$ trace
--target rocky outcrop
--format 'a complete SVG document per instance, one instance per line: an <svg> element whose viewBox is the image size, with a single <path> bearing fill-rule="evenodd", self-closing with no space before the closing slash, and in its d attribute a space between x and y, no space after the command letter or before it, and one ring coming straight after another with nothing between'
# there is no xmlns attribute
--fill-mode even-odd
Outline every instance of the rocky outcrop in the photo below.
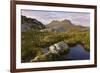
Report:
<svg viewBox="0 0 100 73"><path fill-rule="evenodd" d="M60 53L58 52L65 50L63 49L68 49L68 45L63 41L60 42L50 46L49 48L49 52L52 53Z"/></svg>
<svg viewBox="0 0 100 73"><path fill-rule="evenodd" d="M64 55L68 53L69 49L68 45L63 41L56 43L53 45L49 46L49 48L48 52L43 54L39 56L36 56L33 60L32 58L31 62L42 61L48 61L57 60L61 60Z"/></svg>
<svg viewBox="0 0 100 73"><path fill-rule="evenodd" d="M29 18L25 16L21 16L21 31L24 32L29 29L38 30L44 29L45 27L45 25L36 19L32 18Z"/></svg>

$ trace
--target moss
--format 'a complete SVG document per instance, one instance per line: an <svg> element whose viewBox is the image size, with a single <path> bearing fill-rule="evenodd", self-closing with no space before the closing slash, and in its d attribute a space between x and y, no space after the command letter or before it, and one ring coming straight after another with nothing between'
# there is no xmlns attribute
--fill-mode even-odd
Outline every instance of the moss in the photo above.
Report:
<svg viewBox="0 0 100 73"><path fill-rule="evenodd" d="M28 31L22 33L22 37L21 44L22 48L21 52L22 56L22 60L27 61L31 60L30 59L30 56L33 55L31 58L32 59L36 56L41 55L43 54L42 49L42 48L49 47L49 46L59 42L62 41L63 41L68 44L69 47L72 47L78 44L82 44L85 49L85 50L90 51L90 36L89 31L79 32L80 31L76 32L78 31L64 32L42 32L30 30L26 30ZM53 56L54 57L55 57L54 61L56 58L59 59L58 57L59 57L63 54L65 53L62 53L58 55L54 55L52 54L45 57L40 56L41 59L42 57L44 61L45 60L51 61ZM32 54L33 53L35 54ZM47 57L49 58L46 58Z"/></svg>
<svg viewBox="0 0 100 73"><path fill-rule="evenodd" d="M33 62L38 62L51 61L58 61L63 60L63 55L64 57L67 53L68 55L69 49L64 48L66 49L63 50L58 52L57 54L53 53L48 53L48 55L42 54L35 57L39 57L38 58L34 60L33 58Z"/></svg>

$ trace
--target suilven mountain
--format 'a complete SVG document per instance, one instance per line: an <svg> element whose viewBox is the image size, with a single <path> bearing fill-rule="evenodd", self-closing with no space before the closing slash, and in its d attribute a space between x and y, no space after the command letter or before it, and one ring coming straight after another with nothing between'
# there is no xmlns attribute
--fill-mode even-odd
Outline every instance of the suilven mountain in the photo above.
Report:
<svg viewBox="0 0 100 73"><path fill-rule="evenodd" d="M72 24L70 20L65 19L65 20L60 21L56 20L54 20L50 23L46 25L48 26L45 26L49 29L51 29L55 31L60 31L58 32L62 31L60 32L65 31L63 32L68 31L86 31L90 29L87 27L86 27L79 25Z"/></svg>

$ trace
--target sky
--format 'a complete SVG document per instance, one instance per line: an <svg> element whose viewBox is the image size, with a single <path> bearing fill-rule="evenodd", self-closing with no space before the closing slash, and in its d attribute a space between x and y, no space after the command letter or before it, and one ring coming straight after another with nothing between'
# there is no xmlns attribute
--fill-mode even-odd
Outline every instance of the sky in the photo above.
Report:
<svg viewBox="0 0 100 73"><path fill-rule="evenodd" d="M61 21L66 19L71 21L72 23L76 25L87 26L89 27L90 25L90 13L84 12L75 12L61 11L47 11L33 10L21 10L21 15L25 16L29 18L34 18L46 25L47 24L54 20L58 20Z"/></svg>

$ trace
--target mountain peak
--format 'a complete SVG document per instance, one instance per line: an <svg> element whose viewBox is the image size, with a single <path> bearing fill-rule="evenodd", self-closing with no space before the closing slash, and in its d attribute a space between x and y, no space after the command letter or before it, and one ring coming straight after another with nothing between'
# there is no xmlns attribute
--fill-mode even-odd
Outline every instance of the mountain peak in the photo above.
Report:
<svg viewBox="0 0 100 73"><path fill-rule="evenodd" d="M71 24L72 24L70 20L65 19L61 21L64 23Z"/></svg>
<svg viewBox="0 0 100 73"><path fill-rule="evenodd" d="M76 31L80 31L85 29L86 31L88 28L80 26L76 26L75 24L72 24L70 20L66 19L65 19L61 21L57 20L54 20L46 26L50 29L55 29L57 31L65 31L63 32L68 31L72 31L72 30ZM54 28L55 27L57 28Z"/></svg>
<svg viewBox="0 0 100 73"><path fill-rule="evenodd" d="M59 23L61 21L55 20L54 20L49 23Z"/></svg>
<svg viewBox="0 0 100 73"><path fill-rule="evenodd" d="M24 32L29 29L36 30L44 29L45 27L45 25L41 22L34 18L29 18L25 16L22 15L21 18L21 25L22 23L21 28L22 32Z"/></svg>

